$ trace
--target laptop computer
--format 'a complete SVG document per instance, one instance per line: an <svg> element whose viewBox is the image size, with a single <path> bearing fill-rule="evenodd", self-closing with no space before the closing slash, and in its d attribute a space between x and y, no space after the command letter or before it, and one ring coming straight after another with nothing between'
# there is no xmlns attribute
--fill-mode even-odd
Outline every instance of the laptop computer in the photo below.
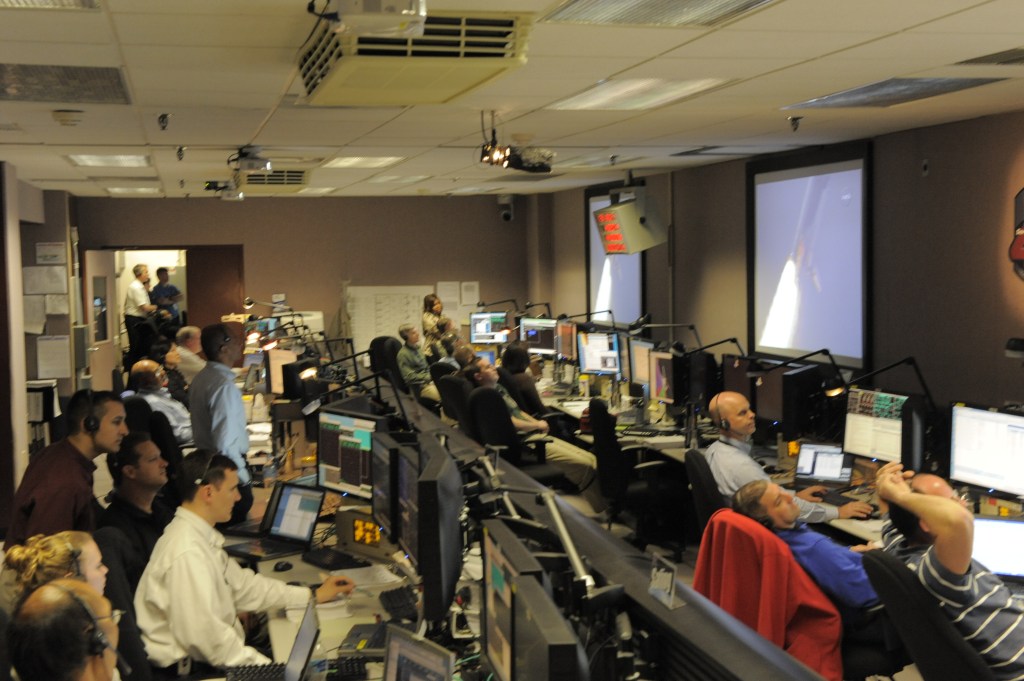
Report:
<svg viewBox="0 0 1024 681"><path fill-rule="evenodd" d="M810 486L821 485L833 489L848 486L851 480L853 468L851 455L844 454L841 446L807 442L803 442L800 446L794 477L794 484L797 489L802 489Z"/></svg>
<svg viewBox="0 0 1024 681"><path fill-rule="evenodd" d="M307 606L300 624L287 662L267 665L243 665L225 668L225 681L247 681L251 679L262 681L303 681L306 677L309 666L320 632L315 602L311 599Z"/></svg>
<svg viewBox="0 0 1024 681"><path fill-rule="evenodd" d="M261 519L257 520L251 520L228 527L225 533L229 535L248 537L264 537L269 533L273 519L276 514L278 504L283 486L282 484L276 484L273 488L263 515Z"/></svg>
<svg viewBox="0 0 1024 681"><path fill-rule="evenodd" d="M266 536L247 542L224 546L225 550L229 555L254 562L307 551L310 547L317 522L325 497L325 491L287 483L278 484L281 489L273 514L267 513L271 518Z"/></svg>
<svg viewBox="0 0 1024 681"><path fill-rule="evenodd" d="M385 651L383 681L403 681L409 679L420 679L426 681L445 681L453 677L455 665L455 654L435 643L402 628L388 625Z"/></svg>
<svg viewBox="0 0 1024 681"><path fill-rule="evenodd" d="M1001 578L1010 588L1024 586L1024 521L999 518L976 517L974 521L974 533L973 558Z"/></svg>

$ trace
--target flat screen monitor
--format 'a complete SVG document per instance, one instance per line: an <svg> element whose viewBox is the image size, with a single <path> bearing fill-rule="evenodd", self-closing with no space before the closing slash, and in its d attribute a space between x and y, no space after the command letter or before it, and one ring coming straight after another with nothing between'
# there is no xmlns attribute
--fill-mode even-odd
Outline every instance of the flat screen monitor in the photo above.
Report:
<svg viewBox="0 0 1024 681"><path fill-rule="evenodd" d="M477 312L470 314L470 342L476 344L502 344L508 342L509 338L508 312Z"/></svg>
<svg viewBox="0 0 1024 681"><path fill-rule="evenodd" d="M628 342L631 370L631 382L646 386L650 385L650 353L654 351L655 345L653 342L636 338L630 338Z"/></svg>
<svg viewBox="0 0 1024 681"><path fill-rule="evenodd" d="M388 431L388 420L386 416L374 414L371 401L363 395L336 401L320 409L319 416L318 443L317 454L318 486L343 494L352 494L368 498L372 496L372 470L371 463L372 437L374 431Z"/></svg>
<svg viewBox="0 0 1024 681"><path fill-rule="evenodd" d="M676 400L684 400L698 408L702 411L706 409L710 400L720 389L720 384L717 360L713 354L701 351L697 351L675 359L675 374Z"/></svg>
<svg viewBox="0 0 1024 681"><path fill-rule="evenodd" d="M372 487L371 508L372 514L382 533L394 542L399 534L397 483L399 450L404 446L401 442L410 435L406 433L392 433L374 432L372 437L371 480ZM417 456L414 452L411 456Z"/></svg>
<svg viewBox="0 0 1024 681"><path fill-rule="evenodd" d="M282 483L282 487L273 519L270 526L269 534L273 536L305 542L311 541L326 493L321 489L286 483Z"/></svg>
<svg viewBox="0 0 1024 681"><path fill-rule="evenodd" d="M577 335L578 355L581 373L617 376L621 374L619 341L617 333L579 332Z"/></svg>
<svg viewBox="0 0 1024 681"><path fill-rule="evenodd" d="M387 630L383 677L383 681L447 681L453 678L455 673L455 653L416 634L394 625L388 625Z"/></svg>
<svg viewBox="0 0 1024 681"><path fill-rule="evenodd" d="M498 681L512 681L514 677L512 644L514 631L513 614L514 591L519 580L531 577L544 582L544 571L541 565L517 536L501 520L491 519L483 521L482 559L483 577L481 614L482 620L481 635L483 650Z"/></svg>
<svg viewBox="0 0 1024 681"><path fill-rule="evenodd" d="M722 354L722 390L736 392L744 395L756 411L754 379L747 376L750 361L744 357L728 354Z"/></svg>
<svg viewBox="0 0 1024 681"><path fill-rule="evenodd" d="M255 344L260 338L267 335L278 327L280 320L276 317L271 317L267 318L263 318L246 321L244 325L244 337L246 340L246 344L251 345Z"/></svg>
<svg viewBox="0 0 1024 681"><path fill-rule="evenodd" d="M782 434L785 439L791 441L814 432L821 420L825 405L825 396L822 388L823 378L820 365L809 365L784 372L782 379Z"/></svg>
<svg viewBox="0 0 1024 681"><path fill-rule="evenodd" d="M848 395L843 446L844 452L891 462L903 461L902 451L903 441L903 412L908 396L873 390L850 388Z"/></svg>
<svg viewBox="0 0 1024 681"><path fill-rule="evenodd" d="M455 596L457 584L462 571L464 549L461 516L465 504L462 475L454 458L433 436L420 434L420 451L424 464L418 480L418 503L419 509L418 528L419 540L417 570L422 579L423 597L423 618L429 622L439 622L446 618Z"/></svg>
<svg viewBox="0 0 1024 681"><path fill-rule="evenodd" d="M993 573L1005 577L1013 577L1015 582L1024 579L1024 524L1019 520L1011 520L1003 518L984 517L975 517L974 524L972 558L983 565Z"/></svg>
<svg viewBox="0 0 1024 681"><path fill-rule="evenodd" d="M577 357L577 351L576 338L577 330L575 322L568 320L560 320L556 321L555 334L556 354L563 359L570 361L575 361Z"/></svg>
<svg viewBox="0 0 1024 681"><path fill-rule="evenodd" d="M950 477L954 480L986 489L1013 495L1024 495L1024 415L977 406L970 406L958 403L952 406L950 462Z"/></svg>
<svg viewBox="0 0 1024 681"><path fill-rule="evenodd" d="M292 363L297 360L298 355L290 350L274 348L264 351L266 359L267 375L267 391L276 395L280 395L284 393L284 383L282 369L283 365Z"/></svg>
<svg viewBox="0 0 1024 681"><path fill-rule="evenodd" d="M561 681L584 681L590 678L588 661L580 641L560 610L537 581L531 579L517 580L513 608L513 655L514 681L533 681L539 679L557 679Z"/></svg>
<svg viewBox="0 0 1024 681"><path fill-rule="evenodd" d="M556 351L555 342L556 321L552 319L523 317L519 322L520 340L526 344L528 352L536 354L554 355Z"/></svg>
<svg viewBox="0 0 1024 681"><path fill-rule="evenodd" d="M419 540L419 526L418 482L420 467L420 456L418 451L405 447L398 449L396 482L398 515L398 544L414 566L418 563Z"/></svg>
<svg viewBox="0 0 1024 681"><path fill-rule="evenodd" d="M649 355L650 398L664 404L673 404L676 398L675 394L673 360L673 355L669 352L651 351Z"/></svg>

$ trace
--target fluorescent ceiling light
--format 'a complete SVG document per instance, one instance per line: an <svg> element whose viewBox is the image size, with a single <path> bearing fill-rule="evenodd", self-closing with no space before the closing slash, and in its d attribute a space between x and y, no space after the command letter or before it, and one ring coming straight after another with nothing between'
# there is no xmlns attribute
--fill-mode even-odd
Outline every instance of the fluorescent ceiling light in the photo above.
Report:
<svg viewBox="0 0 1024 681"><path fill-rule="evenodd" d="M159 194L160 192L159 188L145 187L108 187L107 191L112 194L121 194L125 195L132 194L146 195Z"/></svg>
<svg viewBox="0 0 1024 681"><path fill-rule="evenodd" d="M1003 78L895 78L823 96L785 107L783 110L810 108L875 107L886 107L941 95L1004 80Z"/></svg>
<svg viewBox="0 0 1024 681"><path fill-rule="evenodd" d="M419 175L421 176L408 176L382 175L370 179L369 183L383 183L406 184L410 184L422 181L427 179L431 176Z"/></svg>
<svg viewBox="0 0 1024 681"><path fill-rule="evenodd" d="M151 167L150 158L146 155L103 155L81 154L73 154L68 156L69 160L77 166L96 167L121 167L125 168L136 167Z"/></svg>
<svg viewBox="0 0 1024 681"><path fill-rule="evenodd" d="M339 157L327 162L323 167L326 168L381 168L396 164L404 159L404 157Z"/></svg>
<svg viewBox="0 0 1024 681"><path fill-rule="evenodd" d="M727 82L721 79L702 79L687 81L668 81L656 78L640 79L621 78L604 81L582 93L554 103L546 108L557 110L639 110L655 108L710 89Z"/></svg>
<svg viewBox="0 0 1024 681"><path fill-rule="evenodd" d="M31 9L76 9L74 10L98 9L98 4L97 0L0 0L0 8Z"/></svg>
<svg viewBox="0 0 1024 681"><path fill-rule="evenodd" d="M298 192L299 194L316 195L321 195L328 194L335 191L336 187L307 187L302 189Z"/></svg>
<svg viewBox="0 0 1024 681"><path fill-rule="evenodd" d="M750 11L773 0L571 0L546 17L543 21L588 24L666 26L670 27L689 26L712 26Z"/></svg>

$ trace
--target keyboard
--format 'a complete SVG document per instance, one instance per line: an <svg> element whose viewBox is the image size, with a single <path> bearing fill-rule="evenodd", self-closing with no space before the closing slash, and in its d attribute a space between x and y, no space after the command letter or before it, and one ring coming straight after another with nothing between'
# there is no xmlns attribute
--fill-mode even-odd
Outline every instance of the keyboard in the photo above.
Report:
<svg viewBox="0 0 1024 681"><path fill-rule="evenodd" d="M669 436L678 434L677 430L663 429L643 428L629 427L620 432L623 436L648 437Z"/></svg>
<svg viewBox="0 0 1024 681"><path fill-rule="evenodd" d="M227 667L225 677L226 681L281 681L284 677L285 667L285 663L273 663L262 665L242 665Z"/></svg>
<svg viewBox="0 0 1024 681"><path fill-rule="evenodd" d="M379 594L379 600L381 604L393 620L409 620L414 622L418 620L418 599L415 589L408 584L397 588L384 591Z"/></svg>
<svg viewBox="0 0 1024 681"><path fill-rule="evenodd" d="M340 657L331 661L327 677L328 681L360 681L367 678L367 659L363 657Z"/></svg>
<svg viewBox="0 0 1024 681"><path fill-rule="evenodd" d="M843 494L835 490L827 490L820 500L821 502L837 506L841 506L848 503L861 501L859 499Z"/></svg>

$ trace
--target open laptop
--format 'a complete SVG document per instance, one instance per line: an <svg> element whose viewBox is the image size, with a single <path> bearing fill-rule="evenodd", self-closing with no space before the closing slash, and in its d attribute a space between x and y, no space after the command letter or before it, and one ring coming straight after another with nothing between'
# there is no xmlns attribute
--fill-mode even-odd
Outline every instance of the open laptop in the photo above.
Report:
<svg viewBox="0 0 1024 681"><path fill-rule="evenodd" d="M251 520L231 526L224 532L229 535L258 538L267 536L276 513L279 500L284 484L276 484L273 488L262 518L258 520Z"/></svg>
<svg viewBox="0 0 1024 681"><path fill-rule="evenodd" d="M311 599L307 606L300 624L287 662L267 665L242 665L225 668L225 681L247 681L251 680L268 681L303 681L306 677L307 672L320 632L319 624L314 600Z"/></svg>
<svg viewBox="0 0 1024 681"><path fill-rule="evenodd" d="M317 522L325 497L324 490L286 483L282 483L277 486L281 489L273 514L267 513L271 518L266 536L247 542L224 546L225 550L229 555L254 562L307 551L310 547Z"/></svg>
<svg viewBox="0 0 1024 681"><path fill-rule="evenodd" d="M1016 593L1021 593L1020 587L1024 587L1024 522L1000 518L976 517L974 521L974 531L973 558L1001 578Z"/></svg>
<svg viewBox="0 0 1024 681"><path fill-rule="evenodd" d="M384 663L383 681L404 681L410 679L421 681L447 681L453 677L455 665L455 654L435 643L402 628L388 624L386 649Z"/></svg>
<svg viewBox="0 0 1024 681"><path fill-rule="evenodd" d="M807 442L803 442L800 446L798 458L794 475L794 485L798 490L811 486L820 485L833 489L849 486L853 471L852 456L845 454L840 446Z"/></svg>

